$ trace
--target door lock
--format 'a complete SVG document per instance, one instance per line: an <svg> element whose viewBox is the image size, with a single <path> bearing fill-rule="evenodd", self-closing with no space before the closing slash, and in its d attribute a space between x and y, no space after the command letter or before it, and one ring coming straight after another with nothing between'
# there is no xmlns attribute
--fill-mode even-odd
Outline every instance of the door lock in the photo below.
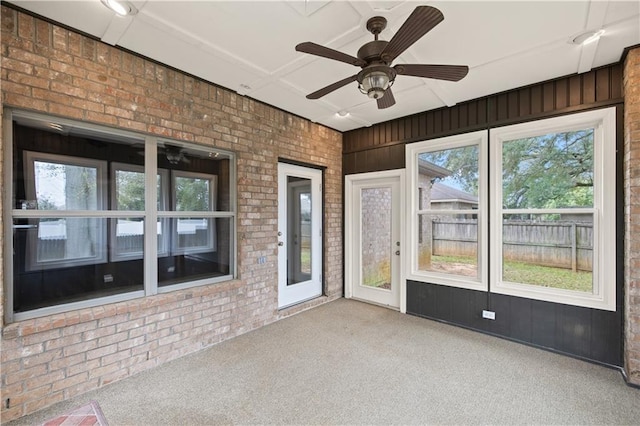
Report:
<svg viewBox="0 0 640 426"><path fill-rule="evenodd" d="M398 249L395 253L395 255L399 255L398 256L400 255L400 251Z"/></svg>
<svg viewBox="0 0 640 426"><path fill-rule="evenodd" d="M278 242L278 246L284 246L284 242L280 241Z"/></svg>

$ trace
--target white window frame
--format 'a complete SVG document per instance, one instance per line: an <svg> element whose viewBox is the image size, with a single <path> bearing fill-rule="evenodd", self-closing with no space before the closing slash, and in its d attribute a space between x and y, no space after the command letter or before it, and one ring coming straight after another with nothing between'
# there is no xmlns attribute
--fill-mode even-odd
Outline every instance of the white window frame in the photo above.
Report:
<svg viewBox="0 0 640 426"><path fill-rule="evenodd" d="M96 256L73 259L37 261L37 253L38 237L37 232L32 233L28 239L26 258L26 269L30 271L48 269L107 263L107 232L106 219L95 217L95 213L105 209L107 192L107 163L104 161L71 156L29 151L24 151L24 167L26 196L29 202L37 202L36 188L35 165L36 161L65 165L90 168L96 169L96 209L84 217L80 210L38 210L35 205L33 220L48 218L57 218L68 219L72 218L95 219L100 222L96 239Z"/></svg>
<svg viewBox="0 0 640 426"><path fill-rule="evenodd" d="M603 109L502 127L490 130L491 150L491 164L492 211L491 272L492 292L501 294L612 311L616 310L616 135L616 116L615 107ZM559 133L587 129L594 128L594 208L552 209L529 209L523 210L503 209L502 200L502 144L508 141L553 133ZM530 213L590 213L594 214L593 269L593 294L582 292L518 283L507 282L502 279L502 219L504 214Z"/></svg>
<svg viewBox="0 0 640 426"><path fill-rule="evenodd" d="M122 211L127 211L118 209L117 197L118 193L116 174L119 171L145 173L145 167L141 166L124 163L113 162L111 165L111 172L110 177L113 188L111 192L111 205L113 210ZM142 259L144 253L143 249L138 252L132 253L119 253L116 246L117 232L117 223L118 219L112 219L110 230L110 237L112 242L110 248L110 260L114 262L132 260ZM165 169L158 169L158 174L160 177L160 190L158 203L161 210L166 209L169 197L168 192L169 172ZM157 257L164 257L168 256L169 247L169 232L162 233L162 249L158 246ZM145 217L145 211L129 211L132 217ZM162 220L160 226L167 227L164 223L167 220Z"/></svg>
<svg viewBox="0 0 640 426"><path fill-rule="evenodd" d="M406 198L406 220L408 225L406 229L409 254L406 258L406 279L482 291L488 290L488 195L488 156L488 136L486 130L408 144L406 148L406 184L411 194ZM460 275L420 270L418 266L418 218L419 214L436 212L430 209L420 210L418 196L418 156L423 153L476 145L478 149L478 209L437 210L437 214L441 215L464 214L477 214L478 220L478 275L477 279Z"/></svg>
<svg viewBox="0 0 640 426"><path fill-rule="evenodd" d="M172 212L179 212L180 217L173 217L172 224L172 231L171 254L174 255L203 253L217 250L216 234L215 230L216 224L214 218L209 214L216 211L217 181L217 176L209 174L172 170L171 172ZM193 211L189 212L176 210L177 201L176 178L186 178L206 180L209 181L209 211ZM180 247L177 245L178 239L178 220L192 218L194 217L199 218L201 217L208 221L207 244L202 246L190 247Z"/></svg>

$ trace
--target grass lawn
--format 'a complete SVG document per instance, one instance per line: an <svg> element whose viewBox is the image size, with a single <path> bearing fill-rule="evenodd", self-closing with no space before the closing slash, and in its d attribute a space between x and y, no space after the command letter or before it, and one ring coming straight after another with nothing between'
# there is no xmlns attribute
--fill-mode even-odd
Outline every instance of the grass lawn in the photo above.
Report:
<svg viewBox="0 0 640 426"><path fill-rule="evenodd" d="M504 265L503 277L505 281L515 282L555 288L587 292L592 292L592 273L583 271L574 272L568 269L550 267L520 262L506 261ZM475 264L475 259L471 257L457 256L432 256L432 262L440 264L445 271L450 264L452 270L455 270L457 265L468 265Z"/></svg>

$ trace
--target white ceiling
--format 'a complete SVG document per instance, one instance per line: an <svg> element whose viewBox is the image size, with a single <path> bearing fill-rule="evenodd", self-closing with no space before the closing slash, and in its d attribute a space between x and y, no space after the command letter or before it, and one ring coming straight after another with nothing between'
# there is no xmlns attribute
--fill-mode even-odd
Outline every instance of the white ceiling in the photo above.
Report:
<svg viewBox="0 0 640 426"><path fill-rule="evenodd" d="M640 1L425 1L194 1L132 0L140 12L130 17L118 17L97 0L61 1L11 0L13 4L94 36L109 44L120 46L250 97L341 131L345 131L440 107L577 72L582 72L618 61L625 47L640 44ZM417 5L436 6L444 15L444 20L393 62L468 65L470 73L458 83L398 75L393 89L397 104L379 111L375 101L360 93L356 81L318 100L307 100L305 95L358 72L359 68L347 64L296 52L296 43L311 41L356 56L359 47L374 38L365 28L367 19L383 15L389 23L379 38L389 40ZM573 38L587 30L606 30L600 40L584 46L572 44ZM348 111L348 117L338 117L337 111Z"/></svg>

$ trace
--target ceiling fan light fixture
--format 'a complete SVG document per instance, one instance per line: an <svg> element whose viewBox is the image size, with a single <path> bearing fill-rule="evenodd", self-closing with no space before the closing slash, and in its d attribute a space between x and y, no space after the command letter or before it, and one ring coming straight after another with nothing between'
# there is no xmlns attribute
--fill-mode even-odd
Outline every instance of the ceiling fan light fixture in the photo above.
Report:
<svg viewBox="0 0 640 426"><path fill-rule="evenodd" d="M137 9L129 2L125 0L101 0L102 4L103 4L108 8L120 16L124 16L133 15L137 13Z"/></svg>
<svg viewBox="0 0 640 426"><path fill-rule="evenodd" d="M392 67L385 66L372 66L361 71L358 76L359 88L362 93L367 94L368 97L374 99L378 99L384 96L385 91L393 84L396 74Z"/></svg>

